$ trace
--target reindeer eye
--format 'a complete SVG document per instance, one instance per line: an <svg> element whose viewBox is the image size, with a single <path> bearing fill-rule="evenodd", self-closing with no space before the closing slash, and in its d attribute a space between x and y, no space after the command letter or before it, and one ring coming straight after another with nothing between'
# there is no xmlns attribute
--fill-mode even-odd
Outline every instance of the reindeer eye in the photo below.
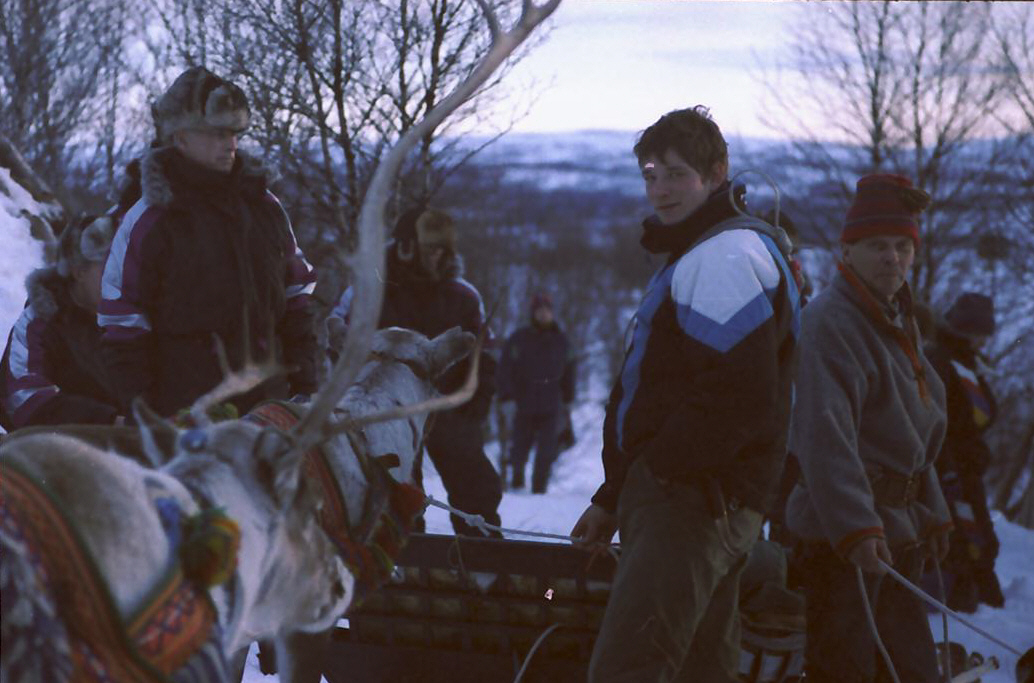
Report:
<svg viewBox="0 0 1034 683"><path fill-rule="evenodd" d="M180 447L190 452L198 452L205 448L207 444L207 434L201 429L194 428L186 430L180 437L179 442Z"/></svg>

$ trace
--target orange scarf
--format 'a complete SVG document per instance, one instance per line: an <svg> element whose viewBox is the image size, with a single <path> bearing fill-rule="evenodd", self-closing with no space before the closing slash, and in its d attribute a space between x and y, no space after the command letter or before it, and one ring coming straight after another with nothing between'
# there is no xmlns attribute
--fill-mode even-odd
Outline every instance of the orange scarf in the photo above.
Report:
<svg viewBox="0 0 1034 683"><path fill-rule="evenodd" d="M851 269L841 262L837 262L838 269L859 296L862 302L864 311L879 329L890 335L905 353L911 363L919 389L920 396L927 404L930 399L925 370L919 356L919 349L910 291L906 282L897 295L902 305L902 313L905 319L903 326L895 325L888 316L884 308L869 289Z"/></svg>

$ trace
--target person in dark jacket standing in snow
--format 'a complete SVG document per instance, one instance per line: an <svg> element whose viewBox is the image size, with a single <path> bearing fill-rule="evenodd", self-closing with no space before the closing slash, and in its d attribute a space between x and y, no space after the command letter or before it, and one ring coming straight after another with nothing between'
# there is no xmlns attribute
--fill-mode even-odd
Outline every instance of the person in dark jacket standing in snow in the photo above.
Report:
<svg viewBox="0 0 1034 683"><path fill-rule="evenodd" d="M126 411L138 395L161 415L172 415L188 406L223 379L217 353L217 339L224 346L231 369L247 360L271 358L293 370L288 377L271 380L231 402L243 413L260 400L312 393L316 388L316 341L310 302L316 275L298 247L286 211L268 188L268 173L257 160L237 151L237 136L249 125L250 111L243 91L200 66L191 68L179 76L153 108L158 140L139 162L139 185L129 190L122 203L131 204L117 232L105 271L98 320L104 331L101 351L110 375L117 380L119 405Z"/></svg>
<svg viewBox="0 0 1034 683"><path fill-rule="evenodd" d="M634 149L655 214L644 221L643 248L666 259L649 284L635 317L631 341L605 413L603 454L606 478L571 533L585 544L608 542L620 525L622 550L610 597L590 663L589 678L593 683L679 681L736 682L740 661L738 583L749 552L757 539L785 457L799 308L797 287L787 260L791 248L784 232L746 213L741 186L730 193L726 142L704 106L670 112L642 133Z"/></svg>
<svg viewBox="0 0 1034 683"><path fill-rule="evenodd" d="M955 526L945 567L946 588L949 608L972 613L981 602L997 608L1004 604L1004 596L994 570L999 544L989 512L983 476L991 460L991 452L982 436L995 420L997 407L992 390L985 378L986 370L981 350L995 329L993 300L985 295L967 292L959 296L936 329L935 342L927 354L945 386L947 401L947 430L943 446L936 466Z"/></svg>
<svg viewBox="0 0 1034 683"><path fill-rule="evenodd" d="M113 387L100 360L101 329L96 325L96 313L101 294L101 275L115 229L112 216L86 216L68 225L60 236L56 264L35 270L27 279L28 303L10 333L0 369L0 424L9 431L27 426L71 423L92 424L114 424L119 418Z"/></svg>
<svg viewBox="0 0 1034 683"><path fill-rule="evenodd" d="M921 349L907 277L919 244L918 214L929 204L929 196L899 175L876 174L861 177L841 235L842 259L836 280L804 308L790 447L800 464L801 475L787 503L786 524L800 540L799 571L807 602L806 674L815 683L887 680L887 673L866 618L866 601L872 605L879 634L902 683L933 683L939 679L934 646L924 606L912 593L885 574L880 560L915 582L929 553L944 557L952 521L933 465L945 433L944 388ZM864 577L866 596L861 593L860 577Z"/></svg>
<svg viewBox="0 0 1034 683"><path fill-rule="evenodd" d="M514 401L516 405L509 461L512 471L511 487L518 490L524 487L526 464L532 444L537 447L532 477L532 493L546 493L551 468L558 454L558 441L563 414L573 400L575 384L575 362L567 337L556 322L552 302L548 295L540 293L533 297L530 308L531 323L517 330L505 343L501 355L498 377L498 396L500 401Z"/></svg>
<svg viewBox="0 0 1034 683"><path fill-rule="evenodd" d="M383 302L378 327L404 327L432 338L454 327L478 334L486 323L484 306L479 291L463 277L463 260L456 247L456 227L452 218L444 212L433 208L415 208L402 213L396 224L392 241L388 246ZM435 413L425 438L426 449L442 480L452 506L467 513L482 515L487 522L499 526L498 506L502 497L502 485L498 474L485 454L481 427L487 416L495 389L496 361L485 348L479 358L478 387L470 401L454 409ZM332 354L345 335L353 294L350 287L343 294L326 322ZM470 358L451 367L437 382L437 389L446 394L459 390L468 374ZM481 532L453 514L450 520L457 534L481 536ZM486 347L493 341L488 330ZM420 476L419 464L414 475Z"/></svg>

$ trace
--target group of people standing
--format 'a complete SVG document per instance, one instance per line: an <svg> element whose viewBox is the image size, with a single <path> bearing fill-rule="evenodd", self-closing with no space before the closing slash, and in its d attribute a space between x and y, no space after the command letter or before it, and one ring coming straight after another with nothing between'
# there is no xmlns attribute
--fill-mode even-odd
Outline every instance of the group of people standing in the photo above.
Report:
<svg viewBox="0 0 1034 683"><path fill-rule="evenodd" d="M643 222L642 247L664 257L635 314L633 334L605 413L603 459L606 478L571 533L587 548L608 542L620 528L621 556L588 673L591 682L674 681L737 682L740 662L739 579L767 515L784 523L807 613L806 675L809 682L862 682L888 680L891 667L904 682L931 683L940 680L934 644L923 603L886 573L889 566L916 583L931 562L950 560L953 545L969 556L976 546L984 559L970 578L958 571L960 586L973 581L978 595L1002 604L993 573L995 546L980 475L988 461L981 437L993 414L993 400L977 369L980 345L994 329L989 299L968 293L948 312L938 351L924 352L907 278L920 245L919 217L931 198L902 175L874 174L861 177L840 233L841 256L833 283L804 305L805 284L784 231L747 213L744 188L729 185L726 141L705 107L672 111L641 133L634 149L654 213ZM778 495L784 471L793 472L787 497ZM887 646L889 662L878 654L877 639ZM876 626L871 629L865 615L871 605ZM963 502L972 508L967 526Z"/></svg>
<svg viewBox="0 0 1034 683"><path fill-rule="evenodd" d="M994 329L992 302L968 293L944 317L933 351L924 354L907 277L921 241L918 221L930 198L901 175L862 176L841 233L842 256L834 282L803 308L803 280L784 230L747 213L745 189L729 185L727 143L704 107L670 112L642 133L634 149L654 214L644 221L641 244L664 263L648 284L603 423L605 480L571 533L587 546L609 542L619 527L623 551L590 667L590 681L736 681L739 657L738 580L765 517L776 513L793 536L808 612L808 681L874 681L885 674L862 604L871 601L894 667L903 681L937 681L937 663L925 612L915 597L885 575L885 564L917 581L932 559L949 562L954 604L1002 603L992 564L997 551L981 477L991 456L981 436L994 417L994 399L980 369L980 347ZM237 150L237 137L249 124L248 100L239 88L199 66L182 73L153 107L157 134L151 147L129 167L120 203L109 215L75 221L62 233L56 262L28 278L29 304L12 330L0 370L0 423L9 430L35 424L130 422L138 396L161 414L173 416L221 380L220 345L233 368L249 358L273 358L294 371L232 401L241 414L262 399L304 397L314 392L320 362L312 298L315 280L262 164ZM467 404L434 416L424 443L455 507L498 525L503 482L484 452L482 429L495 392L515 413L506 480L522 489L530 449L537 449L530 490L546 492L564 412L574 399L575 355L546 294L534 296L527 322L503 343L497 364L490 339L480 357L478 390ZM424 205L401 214L388 249L380 327L403 326L433 337L456 325L476 333L486 325L483 298L464 277L451 216ZM352 292L346 291L326 322L331 357L348 324ZM784 509L774 510L787 451L800 472ZM438 388L446 394L463 384L470 358L442 377ZM453 515L457 533L480 533Z"/></svg>

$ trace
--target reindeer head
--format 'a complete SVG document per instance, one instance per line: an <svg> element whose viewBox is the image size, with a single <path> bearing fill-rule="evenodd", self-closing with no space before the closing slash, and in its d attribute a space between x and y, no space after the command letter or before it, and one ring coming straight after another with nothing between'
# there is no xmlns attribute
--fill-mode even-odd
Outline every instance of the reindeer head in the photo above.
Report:
<svg viewBox="0 0 1034 683"><path fill-rule="evenodd" d="M161 470L175 477L207 503L221 508L238 523L241 533L236 579L223 607L225 650L234 651L254 639L292 630L319 631L330 627L351 602L354 580L318 524L316 511L320 502L300 475L301 459L288 435L274 428L265 428L246 420L234 420L181 431L150 414L139 404L136 409L146 448L156 448L155 443L175 443L174 452L154 454L151 458L169 458ZM155 438L160 430L174 430L175 438Z"/></svg>

